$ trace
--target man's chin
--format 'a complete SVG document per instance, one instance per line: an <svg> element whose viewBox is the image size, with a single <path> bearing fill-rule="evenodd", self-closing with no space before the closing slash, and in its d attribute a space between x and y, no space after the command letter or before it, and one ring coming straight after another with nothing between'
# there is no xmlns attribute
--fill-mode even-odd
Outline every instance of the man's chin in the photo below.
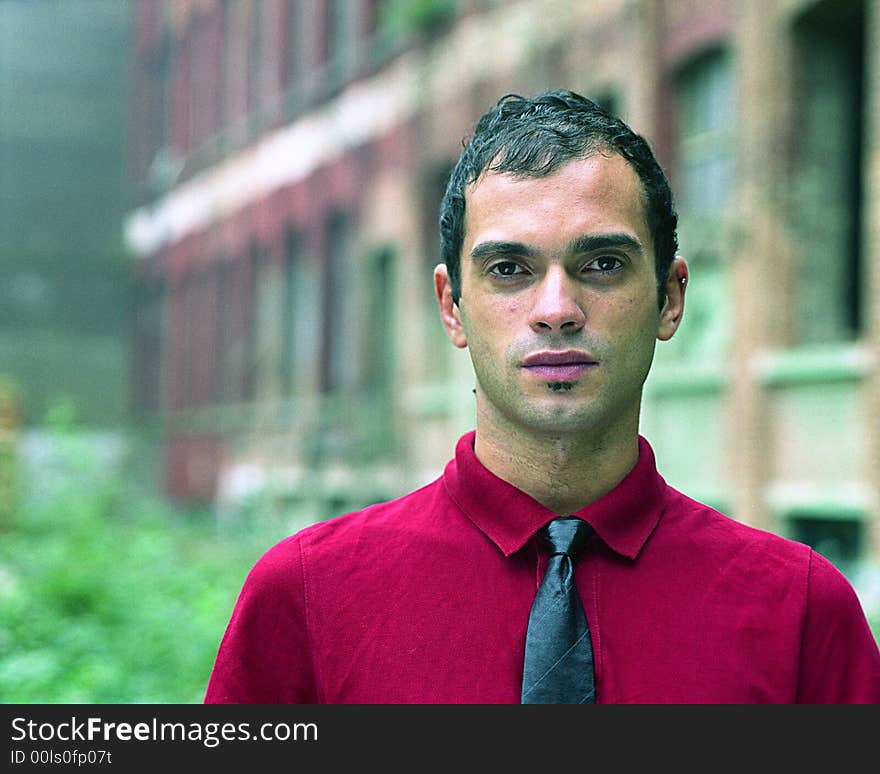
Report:
<svg viewBox="0 0 880 774"><path fill-rule="evenodd" d="M546 385L551 392L567 392L572 390L576 383L575 382L559 381L555 381L553 382L547 382Z"/></svg>
<svg viewBox="0 0 880 774"><path fill-rule="evenodd" d="M544 402L533 406L529 416L524 419L534 433L558 437L582 433L593 430L600 424L601 412L597 411L595 405L588 406L565 399L571 395L564 388L557 391L548 391L547 398Z"/></svg>

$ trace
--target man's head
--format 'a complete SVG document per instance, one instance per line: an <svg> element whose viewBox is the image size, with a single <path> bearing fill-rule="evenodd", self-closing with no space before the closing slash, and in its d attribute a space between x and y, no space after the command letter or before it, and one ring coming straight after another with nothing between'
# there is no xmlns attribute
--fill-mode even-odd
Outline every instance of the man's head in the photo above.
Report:
<svg viewBox="0 0 880 774"><path fill-rule="evenodd" d="M615 153L624 158L637 174L641 182L645 218L652 237L655 257L659 306L663 305L665 280L677 249L677 219L667 179L646 141L619 119L612 116L593 102L571 91L561 90L545 93L529 100L514 94L505 96L489 111L480 118L450 177L441 206L440 220L441 258L447 267L456 304L461 294L461 252L465 226L467 187L487 171L505 172L524 177L544 177L566 162L600 153Z"/></svg>
<svg viewBox="0 0 880 774"><path fill-rule="evenodd" d="M656 341L670 339L681 322L688 269L684 259L675 255L675 218L667 183L644 141L586 100L564 91L535 99L505 98L479 125L450 182L444 205L442 225L445 261L435 268L434 279L441 320L454 346L469 349L476 377L478 435L522 433L537 437L607 436L636 438L642 387L651 365Z"/></svg>

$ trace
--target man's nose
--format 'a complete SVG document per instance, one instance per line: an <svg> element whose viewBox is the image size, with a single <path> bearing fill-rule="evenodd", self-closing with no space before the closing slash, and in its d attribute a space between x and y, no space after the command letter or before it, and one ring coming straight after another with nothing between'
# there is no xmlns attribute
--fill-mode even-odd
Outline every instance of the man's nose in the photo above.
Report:
<svg viewBox="0 0 880 774"><path fill-rule="evenodd" d="M586 324L586 316L579 299L576 280L570 277L563 268L554 266L550 268L535 288L536 293L529 320L530 326L537 332L576 332Z"/></svg>

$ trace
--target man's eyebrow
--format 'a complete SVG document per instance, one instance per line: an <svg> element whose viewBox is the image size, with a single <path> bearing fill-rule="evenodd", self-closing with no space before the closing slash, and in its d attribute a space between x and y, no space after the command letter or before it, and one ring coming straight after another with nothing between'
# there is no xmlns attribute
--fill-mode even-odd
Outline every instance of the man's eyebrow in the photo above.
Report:
<svg viewBox="0 0 880 774"><path fill-rule="evenodd" d="M572 255L587 253L609 248L626 249L641 253L644 247L639 240L632 235L624 232L611 232L611 233L584 235L577 238L568 245L568 253Z"/></svg>
<svg viewBox="0 0 880 774"><path fill-rule="evenodd" d="M512 255L526 257L535 257L536 251L523 243L506 241L487 241L478 244L473 247L470 253L471 259L478 260L500 255Z"/></svg>
<svg viewBox="0 0 880 774"><path fill-rule="evenodd" d="M578 237L569 243L567 250L568 255L576 255L593 252L604 249L623 249L640 253L644 250L641 242L634 236L625 232L611 232L602 234L589 234ZM472 248L470 255L473 260L480 260L497 256L511 256L534 257L539 254L535 249L521 242L505 241L493 241L481 242Z"/></svg>

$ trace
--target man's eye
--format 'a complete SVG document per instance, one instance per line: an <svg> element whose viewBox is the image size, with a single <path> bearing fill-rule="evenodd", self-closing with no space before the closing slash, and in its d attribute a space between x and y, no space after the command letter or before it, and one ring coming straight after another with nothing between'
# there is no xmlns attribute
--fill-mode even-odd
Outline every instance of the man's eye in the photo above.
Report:
<svg viewBox="0 0 880 774"><path fill-rule="evenodd" d="M491 266L489 270L491 274L508 277L523 273L525 271L517 263L510 261L502 261Z"/></svg>
<svg viewBox="0 0 880 774"><path fill-rule="evenodd" d="M587 263L584 267L584 271L592 271L606 273L612 272L618 270L623 266L623 262L618 258L614 256L600 256Z"/></svg>

